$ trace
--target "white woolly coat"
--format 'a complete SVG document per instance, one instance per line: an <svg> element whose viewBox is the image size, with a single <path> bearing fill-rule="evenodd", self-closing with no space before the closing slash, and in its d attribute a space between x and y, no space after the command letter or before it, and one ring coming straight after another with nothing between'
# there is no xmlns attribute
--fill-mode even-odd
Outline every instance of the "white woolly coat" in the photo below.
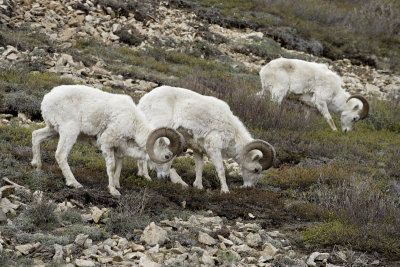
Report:
<svg viewBox="0 0 400 267"><path fill-rule="evenodd" d="M194 149L204 153L204 140L207 136L214 135L218 138L214 144L220 149L224 157L229 157L236 158L244 146L249 142L253 140L249 132L242 123L232 112L227 103L214 97L204 96L187 89L167 86L161 86L144 95L139 102L138 106L146 115L152 124L156 127L168 126L181 131L189 130L188 133L193 136L189 141L184 134L188 146Z"/></svg>
<svg viewBox="0 0 400 267"><path fill-rule="evenodd" d="M112 94L83 85L62 85L54 88L51 92L44 97L41 108L44 121L52 125L58 133L60 124L78 128L69 130L79 130L80 133L87 135L100 137L106 129L108 133L106 140L101 140L103 144L115 147L124 146L127 141L133 139L140 147L144 148L149 134L152 129L147 124L147 120L142 111L138 109L131 98L126 95ZM69 101L65 101L66 95L69 97ZM69 121L78 123L68 123Z"/></svg>

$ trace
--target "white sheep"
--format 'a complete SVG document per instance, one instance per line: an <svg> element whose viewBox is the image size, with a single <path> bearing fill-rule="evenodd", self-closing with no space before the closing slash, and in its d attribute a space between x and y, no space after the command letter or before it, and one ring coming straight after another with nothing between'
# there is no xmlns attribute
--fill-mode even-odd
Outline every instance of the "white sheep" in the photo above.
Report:
<svg viewBox="0 0 400 267"><path fill-rule="evenodd" d="M275 158L275 150L270 144L262 140L254 140L243 124L232 112L227 104L223 101L211 96L204 96L187 89L167 86L162 86L152 90L141 98L138 105L153 125L160 127L167 126L177 130L183 135L187 147L191 148L194 152L196 179L193 184L197 189L202 189L203 154L207 155L215 167L220 181L222 192L230 192L226 183L224 167L222 158L232 158L238 162L242 170L244 186L252 186L257 183L262 171L271 167ZM180 178L173 168L171 171L171 162L161 165L157 165L157 171L163 175L169 175L176 180ZM147 173L147 167L146 162L140 162L139 167L140 174Z"/></svg>
<svg viewBox="0 0 400 267"><path fill-rule="evenodd" d="M39 170L41 169L40 144L43 140L47 140L60 136L55 156L65 178L68 186L78 188L83 186L75 178L71 171L67 161L68 154L79 136L94 138L96 145L100 148L105 159L109 181L108 187L111 195L121 195L116 188L120 188L119 179L123 158L125 156L146 160L150 157L153 162L164 163L172 159L175 154L179 153L183 144L181 135L173 129L164 127L156 129L151 125L142 112L136 106L131 98L126 95L108 93L91 87L80 85L62 85L54 88L44 96L41 106L42 115L46 124L45 128L33 131L32 136L32 148L33 158L31 164ZM171 142L167 150L161 142L161 137L165 137Z"/></svg>
<svg viewBox="0 0 400 267"><path fill-rule="evenodd" d="M268 91L271 93L271 99L280 104L284 97L297 95L302 102L317 109L324 117L332 129L336 131L337 129L331 116L328 110L341 115L342 132L347 132L353 129L354 123L367 117L369 110L369 105L367 101L364 97L357 95L352 96L342 88L342 80L340 76L328 69L327 65L295 59L278 58L270 62L259 71L262 86L262 90L257 95L261 95Z"/></svg>

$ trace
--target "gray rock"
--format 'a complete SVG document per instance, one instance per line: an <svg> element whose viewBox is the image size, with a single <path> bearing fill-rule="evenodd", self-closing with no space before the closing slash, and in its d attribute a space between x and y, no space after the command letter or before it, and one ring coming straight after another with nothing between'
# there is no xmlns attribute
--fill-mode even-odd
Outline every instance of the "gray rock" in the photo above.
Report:
<svg viewBox="0 0 400 267"><path fill-rule="evenodd" d="M204 264L208 266L214 266L215 264L214 259L209 255L207 251L206 250L200 258L200 261Z"/></svg>
<svg viewBox="0 0 400 267"><path fill-rule="evenodd" d="M262 240L260 235L257 233L249 233L246 237L246 243L251 247L257 247L261 245L262 244Z"/></svg>
<svg viewBox="0 0 400 267"><path fill-rule="evenodd" d="M166 231L162 228L158 226L153 222L151 222L144 230L140 240L145 242L148 245L153 246L157 244L161 245L165 243L168 239L168 235Z"/></svg>
<svg viewBox="0 0 400 267"><path fill-rule="evenodd" d="M198 240L199 242L206 245L213 245L217 244L217 241L212 237L206 233L200 232L199 231Z"/></svg>
<svg viewBox="0 0 400 267"><path fill-rule="evenodd" d="M58 244L54 244L55 253L53 257L53 260L57 261L58 260L63 260L63 254L64 256L63 248L62 246Z"/></svg>
<svg viewBox="0 0 400 267"><path fill-rule="evenodd" d="M74 243L75 243L80 246L83 246L85 242L88 237L88 235L84 234L78 234L76 238L75 239Z"/></svg>
<svg viewBox="0 0 400 267"><path fill-rule="evenodd" d="M276 255L274 254L277 254L278 250L275 246L270 243L266 242L263 246L263 250L258 253L263 256L268 256L272 257Z"/></svg>
<svg viewBox="0 0 400 267"><path fill-rule="evenodd" d="M329 259L330 256L329 253L325 253L313 252L309 257L307 261L307 265L310 266L317 266L315 260L320 261L321 261Z"/></svg>
<svg viewBox="0 0 400 267"><path fill-rule="evenodd" d="M254 249L250 248L248 245L244 244L240 245L235 245L231 247L231 249L239 253L249 253L254 251Z"/></svg>
<svg viewBox="0 0 400 267"><path fill-rule="evenodd" d="M34 244L27 244L16 246L15 249L21 253L21 254L26 255L33 251L35 249L39 247L40 246L40 242L38 242Z"/></svg>
<svg viewBox="0 0 400 267"><path fill-rule="evenodd" d="M75 262L76 266L81 267L90 267L95 266L95 263L94 262L90 260L80 259L76 259Z"/></svg>

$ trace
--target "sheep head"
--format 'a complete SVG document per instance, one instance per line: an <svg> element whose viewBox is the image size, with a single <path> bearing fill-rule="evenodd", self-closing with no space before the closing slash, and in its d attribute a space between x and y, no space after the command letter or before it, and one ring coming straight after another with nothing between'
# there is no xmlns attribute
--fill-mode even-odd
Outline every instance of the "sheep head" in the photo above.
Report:
<svg viewBox="0 0 400 267"><path fill-rule="evenodd" d="M348 98L346 102L347 104L347 109L342 112L341 117L342 131L345 132L351 131L355 123L356 122L360 120L364 119L368 116L369 110L369 104L368 102L363 96L359 95L353 95ZM348 101L352 99L357 99L362 102L362 107L360 107L359 102L352 101Z"/></svg>
<svg viewBox="0 0 400 267"><path fill-rule="evenodd" d="M167 127L162 127L152 131L149 136L146 143L146 149L148 154L150 158L154 163L161 164L165 163L169 161L176 155L182 152L184 144L184 139L182 135L175 130L171 128ZM167 137L169 144L163 139ZM165 147L169 148L166 151L161 148ZM155 152L155 148L157 148L158 152ZM161 150L164 153L160 153Z"/></svg>
<svg viewBox="0 0 400 267"><path fill-rule="evenodd" d="M261 174L262 170L266 170L270 168L273 164L276 158L276 154L275 150L272 145L265 141L261 140L254 140L246 145L242 150L239 156L241 166L242 170L244 184L242 185L247 188L256 184Z"/></svg>

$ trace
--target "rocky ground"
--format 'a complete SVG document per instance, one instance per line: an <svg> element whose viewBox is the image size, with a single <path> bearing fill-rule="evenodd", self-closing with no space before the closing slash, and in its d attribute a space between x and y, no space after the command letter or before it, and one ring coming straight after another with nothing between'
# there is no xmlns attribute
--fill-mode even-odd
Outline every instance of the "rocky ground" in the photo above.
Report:
<svg viewBox="0 0 400 267"><path fill-rule="evenodd" d="M136 228L131 236L110 235L104 229L118 200L105 203L98 200L111 198L105 191L94 197L94 190L85 192L85 196L75 199L77 193L72 189L67 201L46 192L33 191L3 176L0 192L0 223L8 229L0 233L0 252L5 252L13 257L0 256L0 263L18 266L145 266L368 266L383 266L388 263L379 261L378 256L356 252L340 247L329 250L323 249L310 253L295 245L290 225L297 223L292 220L286 225L273 226L262 224L258 221L260 215L250 213L232 218L217 215L210 210L196 211L186 207L186 201L180 202L179 210L188 212L188 216L171 218L149 223L144 229ZM113 71L101 55L94 56L88 61L81 58L79 54L69 53L69 48L76 47L80 40L93 38L107 45L119 48L130 47L139 52L154 47L177 50L194 41L210 43L218 55L234 68L243 68L250 73L255 73L271 59L240 45L251 40L261 40L267 37L267 33L246 29L226 28L210 23L198 14L187 9L176 8L171 1L147 1L142 5L124 6L112 1L74 1L66 0L56 1L38 0L10 1L0 0L0 22L11 30L29 25L30 30L47 36L51 42L45 45L24 44L18 40L10 41L3 34L0 39L4 47L0 46L0 65L9 66L21 62L40 63L44 72L55 73L61 77L100 88L122 89L138 97L160 84L157 80L135 79ZM281 49L284 55L325 63L342 76L345 88L352 93L358 93L374 99L400 99L400 75L362 65L354 65L347 59L334 61L291 50ZM56 240L33 238L21 243L21 235L9 234L18 224L18 216L30 205L46 205L54 203L52 211L58 219L69 210L73 210L79 224L94 228L103 233L100 238L84 231L56 243L57 230L62 231L73 227L76 223L67 224L56 219L59 229L42 233ZM33 129L41 126L40 122L33 122L25 113L9 114L0 114L0 126L15 125ZM236 164L227 160L226 167L234 172L238 170ZM29 260L24 263L17 261L21 257Z"/></svg>
<svg viewBox="0 0 400 267"><path fill-rule="evenodd" d="M12 14L9 18L5 13L2 18L3 22L18 27L27 23L46 34L55 45L65 48L73 46L78 38L95 38L107 44L118 46L126 46L134 42L135 49L139 50L157 46L173 49L195 40L210 42L223 54L233 60L232 64L243 64L247 70L258 72L268 59L231 45L233 43L239 44L255 38L263 38L267 34L247 29L241 30L224 28L215 24L209 24L189 10L171 8L167 0L159 5L152 5L143 10L136 11L135 7L124 11L123 7L108 6L101 1L87 1L83 4L77 1L17 1L11 6L3 3L2 7ZM46 53L39 47L30 47L24 51L9 44L6 48L0 47L1 58L0 62L6 61L13 62L27 59L34 61L40 58L46 66L47 71L56 73L80 83L93 85L100 88L105 87L121 87L139 94L158 86L153 81L126 79L121 75L114 75L100 58L96 58L96 64L88 66L78 58L66 53ZM361 65L352 65L349 59L333 61L292 50L286 51L290 55L303 57L309 60L326 63L343 77L344 87L352 93L360 93L364 95L384 99L398 97L400 86L400 77L389 72ZM137 36L133 41L131 35ZM228 44L223 40L231 40Z"/></svg>
<svg viewBox="0 0 400 267"><path fill-rule="evenodd" d="M0 235L0 251L12 254L15 260L22 256L31 257L30 266L47 266L48 262L52 262L53 266L199 266L340 266L350 263L354 266L363 266L367 263L372 266L380 265L380 261L348 250L336 250L329 253L314 252L309 255L295 249L285 234L277 230L265 229L255 222L256 216L250 213L245 221L240 218L233 220L228 220L214 215L211 210L199 213L194 213L184 219L176 217L170 220L162 220L156 224L152 222L142 230L135 229L133 235L138 236L137 240L132 241L122 236L114 235L97 242L91 239L92 233L77 233L70 243L62 245L55 243L49 245L50 235L41 242L27 243L16 245L16 240L7 233ZM3 177L2 183L7 184L0 188L1 197L0 206L0 223L5 223L11 228L16 222L6 216L12 214L16 216L25 205L45 205L54 202L45 197L43 192L39 191L34 192ZM110 208L91 205L74 199L70 199L53 206L54 212L58 216L71 210L78 210L82 221L88 225L95 225L101 229L110 218ZM29 196L34 200L27 204L21 199L20 195ZM7 261L2 258L3 266L13 265L11 258ZM64 229L73 226L64 224ZM186 208L183 202L182 209Z"/></svg>

